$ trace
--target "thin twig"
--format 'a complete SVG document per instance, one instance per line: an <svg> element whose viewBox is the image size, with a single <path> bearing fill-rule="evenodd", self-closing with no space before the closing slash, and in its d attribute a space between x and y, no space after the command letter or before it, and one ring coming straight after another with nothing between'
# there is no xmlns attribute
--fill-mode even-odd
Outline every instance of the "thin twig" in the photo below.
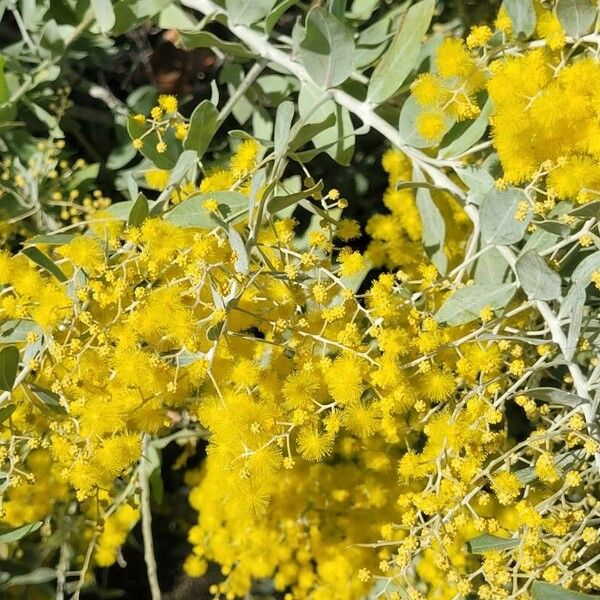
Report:
<svg viewBox="0 0 600 600"><path fill-rule="evenodd" d="M156 558L155 559L152 531L151 501L149 479L150 473L149 468L149 461L147 454L151 441L150 436L146 433L143 440L143 453L139 473L139 480L141 491L141 504L142 530L144 550L144 557L147 569L147 576L152 600L161 600L161 593L158 580Z"/></svg>

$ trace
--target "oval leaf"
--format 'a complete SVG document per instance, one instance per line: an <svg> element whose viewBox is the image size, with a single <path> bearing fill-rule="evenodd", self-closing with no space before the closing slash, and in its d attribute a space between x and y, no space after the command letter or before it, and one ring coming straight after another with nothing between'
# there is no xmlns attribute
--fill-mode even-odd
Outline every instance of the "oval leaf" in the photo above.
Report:
<svg viewBox="0 0 600 600"><path fill-rule="evenodd" d="M515 267L522 287L529 298L540 300L552 300L561 296L561 279L560 275L549 267L546 262L536 251L530 250L517 260Z"/></svg>
<svg viewBox="0 0 600 600"><path fill-rule="evenodd" d="M597 16L597 7L589 0L559 0L556 9L556 13L562 27L567 34L572 37L577 39L586 34L592 29Z"/></svg>
<svg viewBox="0 0 600 600"><path fill-rule="evenodd" d="M115 23L115 15L111 0L91 0L92 8L101 31L105 33L111 30Z"/></svg>
<svg viewBox="0 0 600 600"><path fill-rule="evenodd" d="M275 0L226 0L226 6L231 22L235 25L237 24L250 25L260 20L269 14L275 4Z"/></svg>
<svg viewBox="0 0 600 600"><path fill-rule="evenodd" d="M355 46L352 34L338 19L322 8L316 7L309 12L306 23L306 35L300 46L300 55L304 66L315 83L322 89L338 86L348 78L353 68Z"/></svg>
<svg viewBox="0 0 600 600"><path fill-rule="evenodd" d="M485 242L497 245L507 245L519 242L524 236L531 217L529 213L521 222L514 219L519 203L525 199L522 189L510 188L503 190L492 188L482 201L480 214L481 228L481 233Z"/></svg>
<svg viewBox="0 0 600 600"><path fill-rule="evenodd" d="M518 35L528 37L532 35L535 29L537 20L533 2L532 0L504 0L504 4L512 22L513 32Z"/></svg>

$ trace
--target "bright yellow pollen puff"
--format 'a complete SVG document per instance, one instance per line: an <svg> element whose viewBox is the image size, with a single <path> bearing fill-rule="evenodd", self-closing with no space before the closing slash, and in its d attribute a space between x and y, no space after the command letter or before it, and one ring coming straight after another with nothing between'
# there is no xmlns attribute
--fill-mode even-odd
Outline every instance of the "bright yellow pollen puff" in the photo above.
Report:
<svg viewBox="0 0 600 600"><path fill-rule="evenodd" d="M417 130L420 135L427 140L434 142L439 141L443 136L446 130L443 114L438 111L422 112L417 116L416 123Z"/></svg>
<svg viewBox="0 0 600 600"><path fill-rule="evenodd" d="M246 139L240 143L231 159L231 168L234 174L239 177L240 176L245 175L255 167L258 156L262 146L255 139Z"/></svg>
<svg viewBox="0 0 600 600"><path fill-rule="evenodd" d="M58 254L70 260L72 264L92 273L96 273L105 269L105 252L100 240L94 237L78 236L66 245L60 246L57 250Z"/></svg>
<svg viewBox="0 0 600 600"><path fill-rule="evenodd" d="M420 105L426 107L437 106L448 100L450 96L450 92L445 89L440 78L436 75L432 73L425 73L418 76L411 86L411 91L416 100Z"/></svg>
<svg viewBox="0 0 600 600"><path fill-rule="evenodd" d="M207 199L203 204L204 208L210 213L215 214L219 212L219 207L218 202L214 199Z"/></svg>
<svg viewBox="0 0 600 600"><path fill-rule="evenodd" d="M144 177L146 182L149 187L161 191L166 188L170 175L170 171L166 170L158 169L151 169L144 172Z"/></svg>
<svg viewBox="0 0 600 600"><path fill-rule="evenodd" d="M159 95L158 100L159 107L163 109L167 113L173 113L177 112L178 106L178 102L176 97L172 95Z"/></svg>
<svg viewBox="0 0 600 600"><path fill-rule="evenodd" d="M485 46L488 41L489 41L493 34L492 30L486 24L481 26L476 26L472 27L466 42L469 49L477 48Z"/></svg>
<svg viewBox="0 0 600 600"><path fill-rule="evenodd" d="M446 38L440 45L437 51L435 59L439 74L445 78L450 78L458 76L466 77L472 71L475 65L464 42L458 38Z"/></svg>

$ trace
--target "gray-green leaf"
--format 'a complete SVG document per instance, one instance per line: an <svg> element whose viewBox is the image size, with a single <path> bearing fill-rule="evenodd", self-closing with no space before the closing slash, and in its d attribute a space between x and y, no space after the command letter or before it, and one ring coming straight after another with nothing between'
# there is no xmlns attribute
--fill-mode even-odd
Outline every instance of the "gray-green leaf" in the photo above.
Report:
<svg viewBox="0 0 600 600"><path fill-rule="evenodd" d="M524 236L531 217L530 212L523 220L518 221L515 216L519 203L526 199L521 189L515 188L510 188L503 190L492 188L482 201L480 215L481 233L484 241L491 244L500 245L507 245L519 242Z"/></svg>
<svg viewBox="0 0 600 600"><path fill-rule="evenodd" d="M479 318L481 311L488 306L495 310L503 309L515 293L515 284L496 285L488 284L476 284L459 289L445 301L435 316L436 320L452 326L464 324Z"/></svg>
<svg viewBox="0 0 600 600"><path fill-rule="evenodd" d="M225 4L231 21L235 25L239 24L250 25L260 20L269 14L275 4L275 0L226 0Z"/></svg>
<svg viewBox="0 0 600 600"><path fill-rule="evenodd" d="M479 554L491 551L498 551L511 549L519 545L521 538L503 538L489 534L483 534L466 542L470 553Z"/></svg>
<svg viewBox="0 0 600 600"><path fill-rule="evenodd" d="M521 34L526 37L531 36L535 30L537 19L533 4L533 0L504 0L504 4L512 22L513 32L517 35Z"/></svg>
<svg viewBox="0 0 600 600"><path fill-rule="evenodd" d="M218 224L218 220L203 206L206 200L215 199L219 205L219 209L226 221L234 223L242 219L248 209L248 198L238 192L221 191L208 193L193 194L179 204L170 212L166 215L165 219L177 225L185 227L213 228Z"/></svg>
<svg viewBox="0 0 600 600"><path fill-rule="evenodd" d="M170 175L168 182L168 187L179 185L191 169L196 164L197 156L196 152L193 150L185 150L179 157Z"/></svg>
<svg viewBox="0 0 600 600"><path fill-rule="evenodd" d="M294 114L294 103L289 101L285 101L278 106L276 116L274 128L274 149L276 157L281 157L285 155L291 133L291 127Z"/></svg>
<svg viewBox="0 0 600 600"><path fill-rule="evenodd" d="M354 152L355 136L352 122L348 110L329 99L323 102L323 95L320 89L309 81L302 84L298 100L298 107L301 118L308 124L320 124L332 123L331 125L318 133L314 132L312 141L316 148L321 148L338 163L344 166L348 166Z"/></svg>
<svg viewBox="0 0 600 600"><path fill-rule="evenodd" d="M419 187L416 192L416 202L422 225L422 241L426 252L440 273L444 274L447 267L447 259L444 252L445 232L445 223L442 215L439 209L433 200L430 190L425 187ZM422 174L415 168L414 175L415 180L422 181Z"/></svg>
<svg viewBox="0 0 600 600"><path fill-rule="evenodd" d="M275 196L269 200L267 207L270 214L275 214L286 209L287 208L296 204L305 198L306 198L323 189L323 182L321 181L310 188L292 194Z"/></svg>
<svg viewBox="0 0 600 600"><path fill-rule="evenodd" d="M600 596L586 594L572 591L559 586L539 581L534 581L532 587L533 600L598 600Z"/></svg>
<svg viewBox="0 0 600 600"><path fill-rule="evenodd" d="M8 543L17 541L30 534L38 530L42 525L42 521L37 521L32 523L17 527L8 529L0 530L0 543Z"/></svg>
<svg viewBox="0 0 600 600"><path fill-rule="evenodd" d="M600 270L600 251L597 251L585 257L577 266L573 272L571 278L573 282L582 286L585 288L590 284L592 275L595 271Z"/></svg>
<svg viewBox="0 0 600 600"><path fill-rule="evenodd" d="M420 0L422 1L412 6L401 23L395 36L390 46L376 67L370 80L367 97L368 101L379 104L394 95L402 85L410 72L417 66L416 62L419 56L422 40L428 29L432 17L435 4L434 0Z"/></svg>
<svg viewBox="0 0 600 600"><path fill-rule="evenodd" d="M22 253L26 255L30 260L53 275L58 281L63 282L67 281L67 278L60 268L56 265L52 259L36 247L34 246L30 246L23 249Z"/></svg>
<svg viewBox="0 0 600 600"><path fill-rule="evenodd" d="M351 31L335 17L322 8L316 7L309 12L306 23L306 34L300 45L300 55L304 66L315 83L322 89L338 86L348 78L353 68L355 46Z"/></svg>
<svg viewBox="0 0 600 600"><path fill-rule="evenodd" d="M111 0L91 0L91 4L97 21L101 31L105 33L111 30L115 23L115 15Z"/></svg>
<svg viewBox="0 0 600 600"><path fill-rule="evenodd" d="M552 300L560 297L561 291L561 279L560 275L549 267L544 259L534 250L530 250L518 259L515 266L522 287L529 298L537 300Z"/></svg>
<svg viewBox="0 0 600 600"><path fill-rule="evenodd" d="M596 6L589 0L559 0L556 9L557 16L562 27L568 35L574 38L579 38L588 33L592 28L596 19L598 10Z"/></svg>
<svg viewBox="0 0 600 600"><path fill-rule="evenodd" d="M441 148L438 155L443 158L458 156L465 152L481 139L487 129L490 115L492 111L492 103L489 99L483 107L479 116L473 121L464 127L456 138L450 141ZM453 132L454 128L449 133Z"/></svg>

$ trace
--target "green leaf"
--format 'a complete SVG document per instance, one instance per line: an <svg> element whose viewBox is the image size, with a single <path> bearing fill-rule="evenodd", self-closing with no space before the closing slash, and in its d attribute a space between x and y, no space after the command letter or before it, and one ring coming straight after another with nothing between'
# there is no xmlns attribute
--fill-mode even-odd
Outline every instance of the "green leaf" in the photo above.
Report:
<svg viewBox="0 0 600 600"><path fill-rule="evenodd" d="M267 205L267 208L270 214L275 214L286 209L287 208L296 204L302 200L313 195L313 194L322 190L324 182L320 181L309 189L302 190L299 192L286 195L282 195L276 196L270 199Z"/></svg>
<svg viewBox="0 0 600 600"><path fill-rule="evenodd" d="M470 553L481 554L490 551L500 551L514 548L520 544L521 540L520 538L504 538L489 534L483 534L466 542Z"/></svg>
<svg viewBox="0 0 600 600"><path fill-rule="evenodd" d="M506 306L515 293L516 285L511 283L502 285L486 284L477 284L460 288L445 301L434 317L439 323L445 323L452 326L464 324L479 318L481 310L489 306L494 310L500 310Z"/></svg>
<svg viewBox="0 0 600 600"><path fill-rule="evenodd" d="M531 218L530 212L522 221L515 220L515 213L520 202L526 200L522 190L515 188L510 188L503 190L492 188L482 201L480 213L481 234L485 242L496 245L507 245L520 242L523 238Z"/></svg>
<svg viewBox="0 0 600 600"><path fill-rule="evenodd" d="M489 246L483 254L478 258L473 277L476 284L500 284L504 283L509 266L505 259L497 248L493 246Z"/></svg>
<svg viewBox="0 0 600 600"><path fill-rule="evenodd" d="M28 573L11 577L6 583L2 584L2 588L7 588L17 586L35 585L52 581L57 577L56 570L46 567L40 567Z"/></svg>
<svg viewBox="0 0 600 600"><path fill-rule="evenodd" d="M238 192L222 191L207 193L193 194L176 206L165 216L166 220L183 227L213 228L220 222L204 208L204 203L211 198L217 201L221 212L227 222L237 222L243 218L248 209L248 198Z"/></svg>
<svg viewBox="0 0 600 600"><path fill-rule="evenodd" d="M67 190L77 189L80 185L86 181L95 179L98 177L99 169L100 164L92 164L85 167L74 172L72 176L68 180Z"/></svg>
<svg viewBox="0 0 600 600"><path fill-rule="evenodd" d="M43 522L41 521L37 521L32 523L17 527L8 529L0 529L0 543L8 543L17 541L30 534L38 530L42 526Z"/></svg>
<svg viewBox="0 0 600 600"><path fill-rule="evenodd" d="M529 298L537 300L552 300L560 297L561 293L561 279L560 275L549 267L544 259L535 250L530 250L518 259L515 266L516 270L521 286Z"/></svg>
<svg viewBox="0 0 600 600"><path fill-rule="evenodd" d="M136 227L142 224L149 214L149 205L146 197L140 192L132 207L128 217L127 223L129 227Z"/></svg>
<svg viewBox="0 0 600 600"><path fill-rule="evenodd" d="M236 272L244 274L249 274L249 259L245 244L243 239L239 233L231 223L228 228L228 240L232 249L236 255L235 263L234 265Z"/></svg>
<svg viewBox="0 0 600 600"><path fill-rule="evenodd" d="M355 47L352 32L335 17L322 8L318 7L312 9L307 16L306 27L306 35L300 45L300 55L302 63L315 83L322 89L338 86L346 80L352 71Z"/></svg>
<svg viewBox="0 0 600 600"><path fill-rule="evenodd" d="M20 356L18 348L15 346L8 346L0 349L0 389L4 391L12 391L15 380L17 375Z"/></svg>
<svg viewBox="0 0 600 600"><path fill-rule="evenodd" d="M0 407L0 424L4 423L12 414L16 409L16 405L12 403L5 404Z"/></svg>
<svg viewBox="0 0 600 600"><path fill-rule="evenodd" d="M235 25L250 25L260 20L269 14L275 4L275 0L226 0L225 3L231 23Z"/></svg>
<svg viewBox="0 0 600 600"><path fill-rule="evenodd" d="M186 150L194 150L198 158L202 158L218 129L218 111L214 105L208 100L203 100L195 109L192 114L190 120L190 125L185 139L183 145Z"/></svg>
<svg viewBox="0 0 600 600"><path fill-rule="evenodd" d="M289 101L285 101L278 106L275 120L274 133L274 150L276 157L283 157L287 151L289 140L291 133L291 128L295 110L295 104Z"/></svg>
<svg viewBox="0 0 600 600"><path fill-rule="evenodd" d="M391 97L399 90L408 75L416 66L420 51L423 38L429 28L435 4L435 0L422 0L410 8L404 19L402 19L400 26L390 46L374 70L368 87L367 100L373 103L379 104Z"/></svg>
<svg viewBox="0 0 600 600"><path fill-rule="evenodd" d="M504 4L511 20L514 34L529 37L534 33L537 20L533 0L504 0Z"/></svg>
<svg viewBox="0 0 600 600"><path fill-rule="evenodd" d="M22 250L22 254L24 254L36 264L49 272L59 281L64 282L68 279L64 274L60 268L56 265L52 259L36 247L34 246L28 246Z"/></svg>
<svg viewBox="0 0 600 600"><path fill-rule="evenodd" d="M354 129L348 110L329 99L324 101L322 91L314 85L308 82L302 84L298 100L298 107L301 118L306 124L323 124L331 121L333 116L333 125L314 135L312 141L315 147L324 151L339 164L348 166L353 156L355 140Z"/></svg>
<svg viewBox="0 0 600 600"><path fill-rule="evenodd" d="M447 259L444 252L445 234L445 223L442 215L439 209L433 200L430 190L426 187L419 187L416 192L416 202L421 220L422 228L422 242L427 254L440 273L444 274L447 267ZM418 181L423 181L423 176L416 168L414 171L414 178Z"/></svg>
<svg viewBox="0 0 600 600"><path fill-rule="evenodd" d="M385 50L388 45L390 38L393 37L397 22L407 10L411 2L403 2L402 5L389 11L380 19L360 32L357 41L356 47L355 64L356 68L361 69L372 65L381 55Z"/></svg>
<svg viewBox="0 0 600 600"><path fill-rule="evenodd" d="M23 319L16 319L4 322L0 326L0 343L4 344L11 343L18 343L25 342L28 334L34 332L38 337L43 333L38 324L31 320Z"/></svg>
<svg viewBox="0 0 600 600"><path fill-rule="evenodd" d="M330 113L321 123L310 123L303 125L301 121L298 121L292 128L290 134L291 140L289 143L289 147L290 151L295 151L308 142L312 140L321 133L335 124L336 120L336 116L334 113Z"/></svg>
<svg viewBox="0 0 600 600"><path fill-rule="evenodd" d="M197 157L197 152L194 150L185 150L179 157L171 173L166 187L174 187L180 184L192 168L196 165Z"/></svg>
<svg viewBox="0 0 600 600"><path fill-rule="evenodd" d="M600 218L600 201L591 201L572 209L569 212L570 215L586 218L593 217Z"/></svg>
<svg viewBox="0 0 600 600"><path fill-rule="evenodd" d="M73 240L76 234L43 234L41 235L35 236L24 241L24 245L61 245L66 244Z"/></svg>
<svg viewBox="0 0 600 600"><path fill-rule="evenodd" d="M568 406L572 408L580 406L583 404L589 403L589 400L556 388L546 387L541 387L537 388L530 388L523 392L526 395L539 400L563 406Z"/></svg>
<svg viewBox="0 0 600 600"><path fill-rule="evenodd" d="M4 56L0 56L0 105L8 101L10 97L10 93L4 72L5 60Z"/></svg>
<svg viewBox="0 0 600 600"><path fill-rule="evenodd" d="M556 14L562 27L567 35L577 39L590 32L597 18L598 8L589 0L558 0L556 7Z"/></svg>
<svg viewBox="0 0 600 600"><path fill-rule="evenodd" d="M60 403L60 399L59 395L36 384L29 383L28 386L29 390L33 392L38 400L45 406L55 413L62 415L66 414L66 411Z"/></svg>
<svg viewBox="0 0 600 600"><path fill-rule="evenodd" d="M474 120L470 122L464 122L465 124L461 129L459 135L450 141L446 139L453 131L452 129L442 142L443 146L438 153L440 158L456 157L467 151L481 139L486 132L493 106L491 100L488 100L483 107L479 116ZM463 126L463 123L458 124Z"/></svg>
<svg viewBox="0 0 600 600"><path fill-rule="evenodd" d="M595 253L590 254L583 259L574 270L571 276L571 281L585 288L590 284L592 275L595 271L600 270L600 251L593 252Z"/></svg>
<svg viewBox="0 0 600 600"><path fill-rule="evenodd" d="M222 40L213 34L207 31L191 32L182 31L180 34L181 41L185 48L189 49L200 48L216 48L221 51L227 56L234 58L251 60L256 58L253 54L241 44L236 42L231 42Z"/></svg>
<svg viewBox="0 0 600 600"><path fill-rule="evenodd" d="M160 12L158 20L158 26L162 29L189 30L196 28L198 24L197 20L189 13L185 11L180 7L173 3L168 5Z"/></svg>
<svg viewBox="0 0 600 600"><path fill-rule="evenodd" d="M115 15L112 4L112 0L91 0L91 5L101 31L105 33L111 30L115 23Z"/></svg>
<svg viewBox="0 0 600 600"><path fill-rule="evenodd" d="M270 34L279 20L287 10L299 2L299 0L282 0L269 14L265 20L264 29L267 34Z"/></svg>
<svg viewBox="0 0 600 600"><path fill-rule="evenodd" d="M532 590L533 600L598 600L600 597L596 595L585 594L568 590L560 586L555 585L539 581L533 581Z"/></svg>
<svg viewBox="0 0 600 600"><path fill-rule="evenodd" d="M167 149L165 153L160 153L155 149L160 140L155 130L149 133L150 125L146 123L142 124L136 122L131 115L128 119L127 129L132 140L141 139L143 144L140 152L154 164L157 168L162 169L169 170L173 168L179 155L178 145L173 138L163 140L167 143Z"/></svg>
<svg viewBox="0 0 600 600"><path fill-rule="evenodd" d="M564 353L566 359L571 360L577 349L583 320L583 316L586 300L586 289L581 285L574 283L569 290L561 306L559 313L559 319L566 315L570 317L570 321L567 338L567 344Z"/></svg>

